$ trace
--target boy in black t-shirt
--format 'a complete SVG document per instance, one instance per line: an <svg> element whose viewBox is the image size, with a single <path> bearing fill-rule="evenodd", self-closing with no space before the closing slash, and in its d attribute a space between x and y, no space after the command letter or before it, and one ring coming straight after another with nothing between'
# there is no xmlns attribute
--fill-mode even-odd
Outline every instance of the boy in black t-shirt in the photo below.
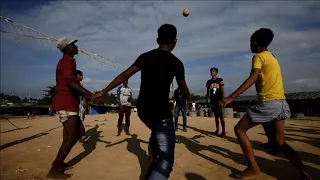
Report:
<svg viewBox="0 0 320 180"><path fill-rule="evenodd" d="M223 89L224 84L223 79L217 77L218 71L218 69L216 68L211 68L210 71L212 77L211 79L207 81L206 85L207 89L207 98L210 98L210 106L213 112L214 112L216 127L216 131L212 133L214 134L218 134L219 132L219 119L220 119L222 127L222 132L220 135L221 137L225 136L225 123L223 115L222 108L219 104L219 101L223 99L221 98L224 98L224 87Z"/></svg>
<svg viewBox="0 0 320 180"><path fill-rule="evenodd" d="M174 125L172 117L172 111L168 99L170 91L170 86L175 76L177 83L180 88L183 95L186 99L190 96L185 80L184 64L170 52L175 48L177 32L175 26L168 24L163 24L158 30L158 36L157 41L159 47L148 52L141 54L135 62L126 70L119 75L104 89L95 98L101 97L102 96L128 79L137 72L141 70L141 81L140 90L137 102L138 115L141 120L151 131L151 135L149 143L149 155L151 161L145 179L152 180L164 180L168 179L173 168L174 161L175 135Z"/></svg>

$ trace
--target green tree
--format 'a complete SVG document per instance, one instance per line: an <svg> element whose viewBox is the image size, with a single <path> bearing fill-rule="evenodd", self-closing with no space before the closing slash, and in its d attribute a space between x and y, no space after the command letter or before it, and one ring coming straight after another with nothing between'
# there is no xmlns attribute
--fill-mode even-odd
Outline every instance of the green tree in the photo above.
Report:
<svg viewBox="0 0 320 180"><path fill-rule="evenodd" d="M29 101L30 100L26 97L21 101L24 103L28 103Z"/></svg>
<svg viewBox="0 0 320 180"><path fill-rule="evenodd" d="M193 101L202 100L200 99L204 99L207 97L199 95L196 95L192 93L190 94L191 98L190 100Z"/></svg>
<svg viewBox="0 0 320 180"><path fill-rule="evenodd" d="M6 100L10 102L17 103L15 102L20 102L21 100L18 96L3 94L5 93L0 93L0 99L2 100Z"/></svg>
<svg viewBox="0 0 320 180"><path fill-rule="evenodd" d="M108 94L108 92L104 97L104 103L107 104L117 104L116 95L112 93Z"/></svg>
<svg viewBox="0 0 320 180"><path fill-rule="evenodd" d="M40 105L51 105L52 103L53 97L55 93L55 90L56 86L54 85L50 85L52 86L48 86L46 87L47 89L41 91L46 92L43 95L43 97L39 102Z"/></svg>

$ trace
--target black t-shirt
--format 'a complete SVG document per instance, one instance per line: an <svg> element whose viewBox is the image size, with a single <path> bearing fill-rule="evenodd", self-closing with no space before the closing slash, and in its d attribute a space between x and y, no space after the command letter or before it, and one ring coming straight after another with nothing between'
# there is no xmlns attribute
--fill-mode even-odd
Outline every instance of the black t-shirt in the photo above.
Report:
<svg viewBox="0 0 320 180"><path fill-rule="evenodd" d="M176 77L176 80L185 80L185 75L184 66L182 62L170 52L156 49L155 49L148 52L141 54L136 61L131 65L138 67L141 71L141 81L140 90L137 102L138 114L141 120L145 122L151 122L158 121L172 117L172 113L168 99L170 91L170 86L172 82L174 77Z"/></svg>
<svg viewBox="0 0 320 180"><path fill-rule="evenodd" d="M179 90L175 90L174 93L174 98L176 102L176 106L182 107L180 106L186 106L186 100L183 96L182 92Z"/></svg>
<svg viewBox="0 0 320 180"><path fill-rule="evenodd" d="M207 94L209 94L211 102L212 103L218 101L222 99L223 95L221 88L223 85L224 87L224 83L222 78L218 78L216 79L212 79L208 80L206 84L207 90Z"/></svg>

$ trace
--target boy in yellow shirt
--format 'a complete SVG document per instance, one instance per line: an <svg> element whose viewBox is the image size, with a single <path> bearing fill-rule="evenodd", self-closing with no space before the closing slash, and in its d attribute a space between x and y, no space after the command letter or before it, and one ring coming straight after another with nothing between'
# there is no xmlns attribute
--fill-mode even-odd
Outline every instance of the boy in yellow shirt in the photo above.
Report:
<svg viewBox="0 0 320 180"><path fill-rule="evenodd" d="M246 133L246 131L260 124L268 122L272 123L273 133L275 133L275 142L278 150L283 152L285 155L295 167L302 179L312 180L312 179L306 171L305 167L299 157L295 150L290 147L284 140L284 134L285 120L291 116L290 108L285 99L281 69L277 60L271 52L269 52L267 48L272 41L274 36L272 31L270 29L262 28L252 34L250 41L250 45L252 53L255 53L252 60L252 69L250 75L238 89L226 98L219 102L224 107L233 101L238 96L244 92L255 83L258 98L258 102L247 110L247 114L241 118L237 125L234 127L235 133L248 163L248 168L242 172L234 175L235 178L244 179L259 175L261 172L254 156L253 149Z"/></svg>

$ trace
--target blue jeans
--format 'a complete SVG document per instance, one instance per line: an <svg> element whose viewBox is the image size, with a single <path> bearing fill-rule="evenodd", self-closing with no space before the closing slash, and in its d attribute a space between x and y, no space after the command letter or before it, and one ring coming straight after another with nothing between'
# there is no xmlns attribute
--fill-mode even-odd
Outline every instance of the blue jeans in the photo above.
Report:
<svg viewBox="0 0 320 180"><path fill-rule="evenodd" d="M150 126L151 131L151 135L149 143L149 147L151 148L152 154L152 161L149 167L146 177L147 180L167 180L172 172L174 161L175 139L175 134L173 122L172 118L168 119L165 119L159 122L152 123Z"/></svg>
<svg viewBox="0 0 320 180"><path fill-rule="evenodd" d="M184 106L176 106L175 111L175 116L174 114L175 118L175 129L178 129L178 119L180 111L181 111L183 119L183 128L186 129L187 124L186 111L186 107Z"/></svg>

